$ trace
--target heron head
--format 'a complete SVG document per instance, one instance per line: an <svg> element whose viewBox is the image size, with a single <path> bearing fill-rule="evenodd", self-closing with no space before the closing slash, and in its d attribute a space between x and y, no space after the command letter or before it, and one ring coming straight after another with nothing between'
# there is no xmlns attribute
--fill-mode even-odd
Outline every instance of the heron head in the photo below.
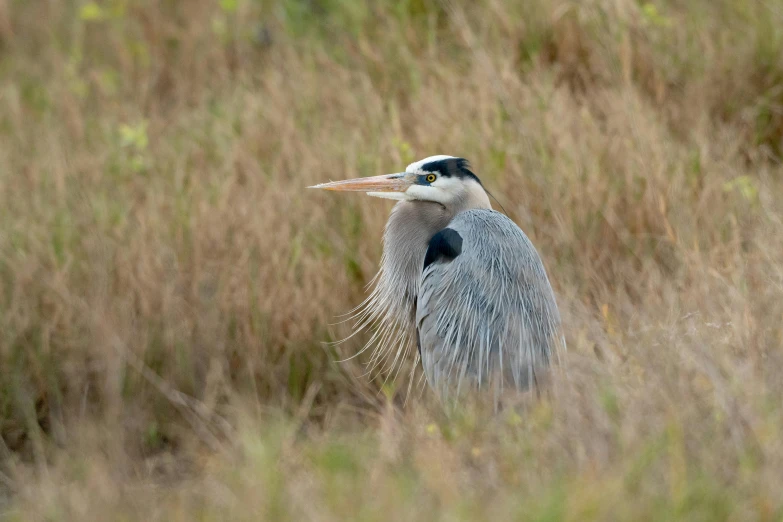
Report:
<svg viewBox="0 0 783 522"><path fill-rule="evenodd" d="M463 158L441 155L426 158L408 165L405 172L325 183L309 187L335 191L361 191L371 196L402 201L425 201L436 202L448 207L459 203L464 204L469 203L471 207L491 208L486 194L479 179L470 169L468 162Z"/></svg>

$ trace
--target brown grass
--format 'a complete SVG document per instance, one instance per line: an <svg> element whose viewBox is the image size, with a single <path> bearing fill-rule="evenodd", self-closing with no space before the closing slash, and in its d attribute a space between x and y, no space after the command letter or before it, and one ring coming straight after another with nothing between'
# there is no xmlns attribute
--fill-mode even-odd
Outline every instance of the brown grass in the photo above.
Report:
<svg viewBox="0 0 783 522"><path fill-rule="evenodd" d="M783 467L783 198L783 3L734 0L644 3L597 0L366 3L330 0L29 2L0 1L0 489L7 514L17 520L117 518L146 520L281 519L687 519L780 520ZM348 332L330 324L360 301L380 257L380 238L390 205L359 196L340 197L303 190L315 182L396 171L412 160L438 153L463 155L539 249L556 290L567 330L567 367L554 375L553 396L523 402L522 414L489 419L478 409L444 419L425 394L403 409L404 390L362 378L359 363L334 364L363 344L360 338L334 353L322 345Z"/></svg>

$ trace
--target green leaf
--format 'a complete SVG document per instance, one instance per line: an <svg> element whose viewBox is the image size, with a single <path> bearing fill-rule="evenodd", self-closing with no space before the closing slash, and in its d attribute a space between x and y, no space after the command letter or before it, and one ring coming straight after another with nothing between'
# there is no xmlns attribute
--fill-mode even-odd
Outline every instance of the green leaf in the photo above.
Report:
<svg viewBox="0 0 783 522"><path fill-rule="evenodd" d="M138 151L144 151L148 145L148 137L146 131L146 122L142 122L134 126L123 124L119 127L120 141L120 145L123 147L131 147Z"/></svg>
<svg viewBox="0 0 783 522"><path fill-rule="evenodd" d="M645 17L647 21L655 25L662 26L671 26L671 20L660 12L656 5L649 3L645 3L642 7L642 12Z"/></svg>
<svg viewBox="0 0 783 522"><path fill-rule="evenodd" d="M238 5L238 0L220 0L220 6L224 11L228 13L233 13L237 11Z"/></svg>
<svg viewBox="0 0 783 522"><path fill-rule="evenodd" d="M749 202L755 202L758 196L758 187L753 178L747 175L743 175L723 184L723 188L724 192L729 192L736 191Z"/></svg>
<svg viewBox="0 0 783 522"><path fill-rule="evenodd" d="M86 21L99 21L105 19L106 15L102 7L96 3L92 2L83 5L80 10L80 19Z"/></svg>

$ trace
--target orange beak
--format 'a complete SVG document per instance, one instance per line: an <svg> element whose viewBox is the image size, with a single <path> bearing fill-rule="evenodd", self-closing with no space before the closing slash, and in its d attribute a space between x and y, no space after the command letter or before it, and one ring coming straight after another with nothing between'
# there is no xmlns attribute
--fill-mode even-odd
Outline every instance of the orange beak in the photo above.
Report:
<svg viewBox="0 0 783 522"><path fill-rule="evenodd" d="M404 192L413 184L404 173L366 177L325 183L307 187L334 191L348 191L374 193L385 192Z"/></svg>

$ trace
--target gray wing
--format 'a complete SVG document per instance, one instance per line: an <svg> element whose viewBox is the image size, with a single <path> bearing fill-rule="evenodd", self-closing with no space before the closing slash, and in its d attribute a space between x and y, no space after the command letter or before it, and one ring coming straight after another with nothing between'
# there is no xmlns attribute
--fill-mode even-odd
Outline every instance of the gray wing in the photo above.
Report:
<svg viewBox="0 0 783 522"><path fill-rule="evenodd" d="M416 312L419 349L425 374L429 382L443 398L470 387L491 388L497 391L511 386L523 390L535 382L536 375L548 366L555 350L564 345L557 305L543 265L535 248L520 228L504 215L492 210L479 209L461 212L430 241L420 281Z"/></svg>

